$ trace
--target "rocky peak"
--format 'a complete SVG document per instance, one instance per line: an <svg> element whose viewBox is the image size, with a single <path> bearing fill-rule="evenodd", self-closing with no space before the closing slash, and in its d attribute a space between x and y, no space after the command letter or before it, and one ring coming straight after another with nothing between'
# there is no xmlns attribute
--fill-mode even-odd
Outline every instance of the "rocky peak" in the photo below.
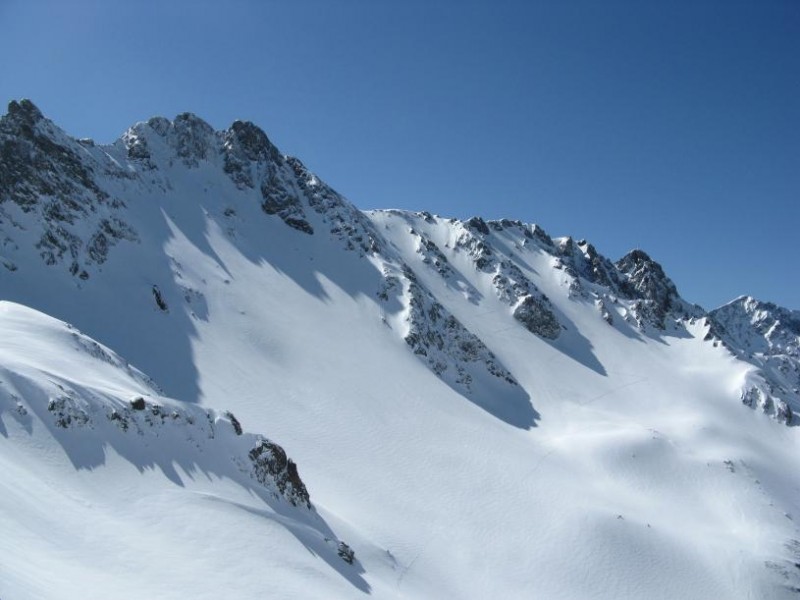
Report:
<svg viewBox="0 0 800 600"><path fill-rule="evenodd" d="M481 234L485 236L490 235L490 230L486 222L481 218L476 216L469 219L464 223L465 227L473 231Z"/></svg>
<svg viewBox="0 0 800 600"><path fill-rule="evenodd" d="M18 102L13 100L8 105L8 111L7 116L17 122L33 125L45 118L36 105L28 99L23 99Z"/></svg>
<svg viewBox="0 0 800 600"><path fill-rule="evenodd" d="M568 237L561 238L557 240L556 249L559 255L564 256L572 256L575 252L575 246L573 238L570 236L566 236Z"/></svg>
<svg viewBox="0 0 800 600"><path fill-rule="evenodd" d="M122 137L122 142L127 150L128 158L139 161L151 169L160 169L159 161L151 156L159 145L163 144L189 167L198 167L201 160L209 160L220 152L222 156L225 170L239 187L254 187L259 174L251 170L251 165L255 163L266 165L284 162L279 150L270 142L265 132L251 122L237 120L226 130L217 132L204 120L192 113L185 112L176 116L173 121L163 117L157 116L131 127ZM268 171L273 172L267 167L261 171Z"/></svg>
<svg viewBox="0 0 800 600"><path fill-rule="evenodd" d="M577 245L581 252L581 257L583 264L583 272L587 278L592 281L608 287L613 290L617 285L614 266L611 262L600 254L593 245L585 240L580 240Z"/></svg>
<svg viewBox="0 0 800 600"><path fill-rule="evenodd" d="M738 347L753 347L756 342L753 338L754 335L766 345L758 344L763 349L774 353L778 351L791 353L800 347L800 312L787 309L770 302L763 302L748 296L743 296L709 313L716 331L720 332L721 336Z"/></svg>
<svg viewBox="0 0 800 600"><path fill-rule="evenodd" d="M664 320L668 312L678 304L679 296L676 286L666 275L661 266L642 250L637 249L628 253L616 263L616 267L626 277L621 283L622 291L632 297L640 298L644 302L643 311L657 327L664 329Z"/></svg>
<svg viewBox="0 0 800 600"><path fill-rule="evenodd" d="M0 118L0 135L13 136L17 140L35 140L39 138L57 138L56 132L57 128L47 119L43 116L39 109L30 100L24 99L18 102L12 100L8 105L8 112Z"/></svg>
<svg viewBox="0 0 800 600"><path fill-rule="evenodd" d="M151 118L147 121L147 125L158 135L162 137L166 136L172 124L166 117L156 116Z"/></svg>
<svg viewBox="0 0 800 600"><path fill-rule="evenodd" d="M762 302L748 296L743 296L708 313L709 325L708 339L720 340L734 354L757 367L760 380L743 392L742 399L743 403L754 408L758 408L782 421L791 422L793 413L800 405L800 312L787 309L768 302Z"/></svg>
<svg viewBox="0 0 800 600"><path fill-rule="evenodd" d="M42 115L38 108L28 100L9 102L9 112L0 119L0 203L10 200L27 212L43 198L55 199L73 210L80 211L81 207L78 200L85 189L101 202L107 197L94 183L91 167L84 163L81 153L81 146L69 138Z"/></svg>
<svg viewBox="0 0 800 600"><path fill-rule="evenodd" d="M192 113L185 112L177 115L168 134L168 139L180 157L184 159L186 163L192 166L196 166L198 161L206 158L214 140L214 130L209 124Z"/></svg>
<svg viewBox="0 0 800 600"><path fill-rule="evenodd" d="M618 297L632 301L629 310L641 328L646 322L662 330L666 328L666 318L670 313L679 318L697 317L704 313L700 307L690 305L681 299L673 282L668 278L659 264L643 251L634 249L614 264L583 238L576 242L570 237L555 239L554 255L558 258L557 266L574 278L570 286L571 291L586 296L587 291L596 297L605 297L614 303ZM588 290L584 287L584 281L599 287Z"/></svg>
<svg viewBox="0 0 800 600"><path fill-rule="evenodd" d="M590 282L608 287L614 292L618 292L614 275L615 268L608 260L597 252L593 245L584 240L576 242L570 236L559 240L556 250L561 259L567 273L575 277L580 277Z"/></svg>
<svg viewBox="0 0 800 600"><path fill-rule="evenodd" d="M662 267L647 254L642 250L636 249L629 252L617 262L618 268L622 271L631 274L638 272L646 274L645 272L651 272L661 278L665 277Z"/></svg>
<svg viewBox="0 0 800 600"><path fill-rule="evenodd" d="M276 147L272 144L263 130L251 122L236 120L224 134L226 148L229 147L233 152L237 152L244 158L251 161L264 161L270 159L276 162L280 161L282 157Z"/></svg>
<svg viewBox="0 0 800 600"><path fill-rule="evenodd" d="M150 168L157 168L149 162L150 156L150 145L147 140L148 134L145 128L148 126L155 131L150 122L160 123L162 118L167 124L167 129L171 126L171 122L161 117L154 117L146 123L138 123L130 128L122 135L121 140L127 151L127 158L146 162ZM166 135L166 131L160 134L162 137Z"/></svg>
<svg viewBox="0 0 800 600"><path fill-rule="evenodd" d="M128 158L143 161L152 169L158 168L158 165L150 161L156 138L161 138L166 145L174 150L175 154L189 167L197 167L200 160L206 159L217 144L216 133L209 124L192 113L185 112L177 115L173 121L161 116L152 117L148 121L136 124L123 134L122 141L127 149Z"/></svg>
<svg viewBox="0 0 800 600"><path fill-rule="evenodd" d="M781 307L771 302L764 302L748 296L733 301L729 306L740 308L741 312L749 316L751 323L758 326L759 330L765 333L774 332L778 329L783 329L789 333L800 336L800 312Z"/></svg>

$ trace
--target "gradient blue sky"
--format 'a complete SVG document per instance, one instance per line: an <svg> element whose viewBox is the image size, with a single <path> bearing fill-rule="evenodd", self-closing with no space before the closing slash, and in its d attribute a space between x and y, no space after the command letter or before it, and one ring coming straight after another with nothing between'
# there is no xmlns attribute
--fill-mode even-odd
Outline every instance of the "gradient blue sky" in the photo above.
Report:
<svg viewBox="0 0 800 600"><path fill-rule="evenodd" d="M284 153L294 154L360 208L406 208L459 217L516 218L541 224L549 233L587 239L612 260L639 246L661 262L685 298L711 308L744 293L800 310L800 1L613 1L517 2L341 0L303 1L0 0L0 99L28 97L69 133L110 143L135 121L191 110L221 129L238 117L257 122Z"/></svg>

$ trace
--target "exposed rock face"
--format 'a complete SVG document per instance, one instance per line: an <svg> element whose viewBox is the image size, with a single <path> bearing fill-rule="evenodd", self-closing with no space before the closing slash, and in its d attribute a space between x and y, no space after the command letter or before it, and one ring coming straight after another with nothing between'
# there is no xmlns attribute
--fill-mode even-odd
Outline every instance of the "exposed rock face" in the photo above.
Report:
<svg viewBox="0 0 800 600"><path fill-rule="evenodd" d="M264 131L251 122L236 120L225 134L226 139L230 141L231 153L252 162L260 162L270 160L277 163L282 162L282 156L275 146L271 143Z"/></svg>
<svg viewBox="0 0 800 600"><path fill-rule="evenodd" d="M423 234L420 234L411 229L410 233L418 237L417 252L421 257L423 263L436 270L439 275L446 278L453 277L454 272L447 258L435 242Z"/></svg>
<svg viewBox="0 0 800 600"><path fill-rule="evenodd" d="M679 297L676 287L673 283L665 274L661 266L641 250L633 250L615 264L620 272L627 276L620 285L621 290L629 296L640 299L639 312L657 327L664 329L664 320L672 308L676 306L676 302Z"/></svg>
<svg viewBox="0 0 800 600"><path fill-rule="evenodd" d="M64 261L72 274L86 280L89 276L89 265L103 264L111 246L122 240L135 241L138 234L120 218L125 203L103 190L96 182L96 172L113 171L115 176L121 176L121 170L105 165L91 163L83 146L60 131L28 100L9 103L9 112L0 119L0 224L4 228L6 246L15 244L15 230L24 231L31 220L38 222L40 235L36 246L42 259L50 266Z"/></svg>
<svg viewBox="0 0 800 600"><path fill-rule="evenodd" d="M718 339L732 352L740 358L758 367L758 372L764 380L764 385L743 390L742 399L745 404L754 408L759 408L781 420L790 422L792 418L791 405L800 406L800 312L789 310L768 302L761 302L751 297L741 297L709 313L709 332L707 339Z"/></svg>
<svg viewBox="0 0 800 600"><path fill-rule="evenodd" d="M399 297L407 303L405 322L408 330L403 339L413 352L423 360L435 374L466 390L471 390L473 379L472 370L484 372L513 386L518 386L516 380L479 338L467 329L425 288L420 284L415 274L406 264L399 273L386 272L384 288L377 294L382 301L389 301L390 295Z"/></svg>
<svg viewBox="0 0 800 600"><path fill-rule="evenodd" d="M260 482L265 484L272 482L283 496L293 505L303 505L311 509L310 497L307 490L299 475L296 464L287 457L283 448L265 439L260 439L256 445L249 453L249 457L253 464L254 477Z"/></svg>
<svg viewBox="0 0 800 600"><path fill-rule="evenodd" d="M318 214L332 236L340 241L347 250L359 252L362 256L380 252L382 248L380 237L367 217L326 184L309 171L298 158L291 157L287 160L296 178L296 183L309 206Z"/></svg>
<svg viewBox="0 0 800 600"><path fill-rule="evenodd" d="M297 230L310 235L314 233L314 229L307 221L302 207L297 198L286 193L277 183L275 179L270 179L262 185L261 190L264 200L262 204L262 208L266 214L279 216L287 225Z"/></svg>
<svg viewBox="0 0 800 600"><path fill-rule="evenodd" d="M34 124L43 119L43 116L39 109L28 99L23 99L18 102L12 100L8 106L8 116L19 122Z"/></svg>
<svg viewBox="0 0 800 600"><path fill-rule="evenodd" d="M773 356L800 357L800 312L786 309L769 302L762 302L750 297L740 297L732 302L710 312L709 315L716 327L725 338L726 342L735 347Z"/></svg>
<svg viewBox="0 0 800 600"><path fill-rule="evenodd" d="M161 137L165 137L171 125L170 121L159 117L155 117L150 119L147 123L142 123L135 125L127 130L122 136L120 141L126 151L126 155L132 162L149 170L153 170L158 168L157 164L151 160L151 151L146 128L152 129L155 134Z"/></svg>
<svg viewBox="0 0 800 600"><path fill-rule="evenodd" d="M486 222L482 218L478 217L473 217L465 222L465 227L479 234L486 236L490 235L490 230Z"/></svg>
<svg viewBox="0 0 800 600"><path fill-rule="evenodd" d="M570 260L570 265L579 276L593 283L611 288L619 285L619 278L615 272L614 265L607 259L599 254L591 243L582 240L573 245L570 237L566 239L570 241L560 248L564 256L569 256ZM565 251L567 245L569 250Z"/></svg>
<svg viewBox="0 0 800 600"><path fill-rule="evenodd" d="M742 391L741 399L743 404L751 408L760 410L764 413L773 417L780 422L791 424L793 417L793 412L785 401L774 398L771 394L756 386L754 386Z"/></svg>
<svg viewBox="0 0 800 600"><path fill-rule="evenodd" d="M275 146L271 144L267 136L260 128L249 122L235 121L229 129L222 133L222 149L224 164L224 170L239 188L253 188L258 177L259 166L268 173L268 177L274 176L275 166L283 163L283 158Z"/></svg>
<svg viewBox="0 0 800 600"><path fill-rule="evenodd" d="M688 303L681 298L674 284L666 275L660 265L641 250L633 250L615 263L598 253L593 245L584 240L574 242L571 237L561 238L555 246L556 265L573 278L570 288L571 294L588 298L594 298L602 318L613 324L613 315L608 309L609 304L614 304L620 299L627 301L628 319L641 329L648 325L664 331L669 323L702 316L705 312L699 307Z"/></svg>
<svg viewBox="0 0 800 600"><path fill-rule="evenodd" d="M487 224L481 219L477 217L474 217L464 223L460 234L455 245L456 249L464 251L472 258L475 268L482 271L489 271L493 266L495 261L493 252L485 237L490 235L490 231Z"/></svg>
<svg viewBox="0 0 800 600"><path fill-rule="evenodd" d="M534 223L529 230L529 234L526 233L526 237L537 240L542 246L547 247L553 247L554 245L552 238L546 233L544 229Z"/></svg>
<svg viewBox="0 0 800 600"><path fill-rule="evenodd" d="M520 322L531 332L544 338L551 339L555 339L560 334L560 325L551 310L541 299L529 295L524 297L514 310L513 314L514 318Z"/></svg>
<svg viewBox="0 0 800 600"><path fill-rule="evenodd" d="M226 416L231 423L231 424L234 429L235 433L240 436L243 434L243 429L240 423L236 417L229 410L224 413L225 418Z"/></svg>
<svg viewBox="0 0 800 600"><path fill-rule="evenodd" d="M158 286L154 285L152 287L152 291L157 307L163 312L169 312L168 306Z"/></svg>
<svg viewBox="0 0 800 600"><path fill-rule="evenodd" d="M291 162L281 155L262 130L251 122L235 121L227 131L221 133L224 170L240 189L258 187L261 193L262 201L261 207L266 214L278 216L289 226L301 232L311 235L315 231L306 216Z"/></svg>
<svg viewBox="0 0 800 600"><path fill-rule="evenodd" d="M547 339L556 339L561 331L561 326L549 300L515 263L492 250L490 237L492 229L499 231L511 227L522 227L519 223L507 220L496 222L490 222L491 227L480 218L474 217L465 223L463 229L456 242L456 248L464 251L472 257L476 269L492 275L492 283L498 298L512 307L512 315L532 333ZM528 236L533 236L528 229L521 228Z"/></svg>
<svg viewBox="0 0 800 600"><path fill-rule="evenodd" d="M47 407L48 411L53 414L55 425L60 428L80 427L91 423L91 418L85 409L79 406L77 402L69 396L60 396L50 400Z"/></svg>
<svg viewBox="0 0 800 600"><path fill-rule="evenodd" d="M189 112L177 115L168 131L166 136L170 145L175 148L177 156L181 158L187 166L197 167L201 161L207 159L215 144L215 133L212 127L202 119Z"/></svg>

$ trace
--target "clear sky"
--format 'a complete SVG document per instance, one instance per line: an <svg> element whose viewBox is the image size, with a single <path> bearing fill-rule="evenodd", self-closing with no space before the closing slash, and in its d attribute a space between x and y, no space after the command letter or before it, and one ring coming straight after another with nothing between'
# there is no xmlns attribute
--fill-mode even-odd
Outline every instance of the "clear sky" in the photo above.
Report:
<svg viewBox="0 0 800 600"><path fill-rule="evenodd" d="M559 1L333 0L305 1L0 0L0 100L28 97L70 134L111 143L134 121L191 110L220 129L240 117L260 125L283 152L298 156L316 173L361 208L406 208L459 217L515 218L540 224L552 235L587 239L612 260L638 246L660 261L685 298L711 308L744 293L800 310L800 4L798 0Z"/></svg>

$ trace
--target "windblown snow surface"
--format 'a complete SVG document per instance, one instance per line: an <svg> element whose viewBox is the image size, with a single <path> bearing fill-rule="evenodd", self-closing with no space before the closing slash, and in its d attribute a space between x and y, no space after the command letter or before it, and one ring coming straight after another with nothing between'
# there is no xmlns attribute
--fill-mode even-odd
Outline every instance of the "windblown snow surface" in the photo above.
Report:
<svg viewBox="0 0 800 600"><path fill-rule="evenodd" d="M207 149L192 153L171 138L178 123L161 119L139 124L112 146L78 143L35 114L32 127L76 155L107 198L69 221L39 210L50 198L33 185L36 205L0 198L3 241L0 280L0 598L319 598L768 599L795 598L800 584L800 489L798 429L780 422L779 402L794 406L796 390L771 388L763 372L713 335L708 315L672 294L669 280L636 277L642 256L616 267L601 257L584 271L577 258L595 250L517 222L456 221L422 213L357 210L294 161L278 155L251 159L244 180L225 161L223 132L200 132ZM251 453L270 439L297 464L311 506L286 470L264 477ZM130 229L97 261L85 253L98 221L114 216ZM57 239L79 240L49 262L43 234L49 226ZM754 387L771 399L751 409L742 399Z"/></svg>

